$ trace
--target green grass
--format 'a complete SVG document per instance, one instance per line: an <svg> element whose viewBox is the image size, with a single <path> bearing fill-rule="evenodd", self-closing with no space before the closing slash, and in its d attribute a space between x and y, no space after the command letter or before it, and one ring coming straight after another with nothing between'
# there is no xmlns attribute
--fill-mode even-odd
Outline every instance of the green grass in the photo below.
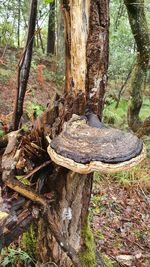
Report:
<svg viewBox="0 0 150 267"><path fill-rule="evenodd" d="M108 104L105 105L103 114L104 116L104 122L107 124L111 124L115 126L116 127L127 128L127 114L128 104L128 100L125 99L121 99L119 105L117 109L115 108L116 104L116 101L115 101L109 97L106 99L106 103ZM140 116L141 120L143 120L147 117L149 116L150 104L150 99L145 97L143 100L143 104L140 112Z"/></svg>
<svg viewBox="0 0 150 267"><path fill-rule="evenodd" d="M150 115L150 97L146 97L148 98L144 98L142 107L140 113L140 118L143 120Z"/></svg>
<svg viewBox="0 0 150 267"><path fill-rule="evenodd" d="M139 186L145 189L149 188L150 184L149 162L149 161L150 160L145 160L144 162L131 169L127 171L123 171L116 173L107 175L107 176L112 182L114 181L120 184L120 186L122 186L126 188L133 186ZM95 185L100 183L101 179L103 179L103 174L96 172L94 176L94 181ZM99 200L99 199L96 200L93 196L92 201L96 206L95 208L96 210Z"/></svg>
<svg viewBox="0 0 150 267"><path fill-rule="evenodd" d="M1 80L5 80L9 78L10 78L11 74L12 76L12 71L8 69L0 68L0 78Z"/></svg>
<svg viewBox="0 0 150 267"><path fill-rule="evenodd" d="M117 109L115 108L116 104L116 102L114 101L110 102L110 104L106 106L105 105L103 116L104 114L104 122L106 123L115 125L116 127L120 127L126 125L127 125L127 115L126 117L127 111L127 100L122 99L119 104L118 108Z"/></svg>

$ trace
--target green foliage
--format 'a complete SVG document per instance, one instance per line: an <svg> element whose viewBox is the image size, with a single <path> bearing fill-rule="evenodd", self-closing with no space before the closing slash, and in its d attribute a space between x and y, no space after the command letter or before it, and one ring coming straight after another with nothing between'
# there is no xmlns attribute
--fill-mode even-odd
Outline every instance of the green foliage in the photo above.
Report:
<svg viewBox="0 0 150 267"><path fill-rule="evenodd" d="M10 247L6 248L8 249L4 249L1 251L1 255L2 259L0 263L2 267L9 266L17 266L17 264L18 262L22 264L28 263L28 266L30 266L30 263L34 263L33 259L23 250L21 248L15 249L14 249Z"/></svg>
<svg viewBox="0 0 150 267"><path fill-rule="evenodd" d="M150 111L149 113L150 109L150 97L146 97L148 98L144 97L143 102L142 109L141 107L140 113L140 117L143 121L147 116L148 118Z"/></svg>
<svg viewBox="0 0 150 267"><path fill-rule="evenodd" d="M0 38L1 45L6 45L9 39L9 45L14 46L14 42L12 38L11 37L13 33L13 29L14 31L12 23L7 21L2 21L4 22L0 24L0 26L1 40Z"/></svg>
<svg viewBox="0 0 150 267"><path fill-rule="evenodd" d="M54 2L54 0L44 0L45 5L46 4L50 4Z"/></svg>
<svg viewBox="0 0 150 267"><path fill-rule="evenodd" d="M128 100L123 98L120 101L118 108L116 110L116 101L112 99L112 98L108 96L106 99L106 103L104 109L103 115L104 121L105 123L111 125L109 124L115 125L115 126L120 128L120 127L124 129L125 128L127 128L127 118ZM150 99L149 99L145 97L144 96L143 103L140 113L140 116L142 120L149 116L150 103Z"/></svg>
<svg viewBox="0 0 150 267"><path fill-rule="evenodd" d="M122 99L119 104L118 108L116 110L115 105L116 107L116 102L113 100L108 102L110 103L106 105L104 109L103 116L104 114L104 122L109 124L113 124L117 127L121 127L122 125L124 128L126 124L127 126L127 117L126 119L127 109L128 101L124 99Z"/></svg>
<svg viewBox="0 0 150 267"><path fill-rule="evenodd" d="M42 113L45 109L46 108L42 105L41 104L28 101L26 108L26 111L29 117L31 117L34 112L36 117L37 115L37 117L42 114Z"/></svg>
<svg viewBox="0 0 150 267"><path fill-rule="evenodd" d="M25 185L30 185L30 181L29 180L24 178L24 176L15 176L17 180L18 180L24 184Z"/></svg>
<svg viewBox="0 0 150 267"><path fill-rule="evenodd" d="M134 52L135 54L134 47L134 40L130 27L126 10L123 0L113 0L115 1L110 1L110 50L109 61L110 59L109 66L109 77L112 81L112 79L118 80L119 79L124 79L127 75L134 61Z"/></svg>
<svg viewBox="0 0 150 267"><path fill-rule="evenodd" d="M4 132L3 130L0 130L0 137L3 137L5 133Z"/></svg>
<svg viewBox="0 0 150 267"><path fill-rule="evenodd" d="M29 256L30 255L31 258L35 258L36 254L36 250L37 242L36 233L34 225L32 224L27 232L23 234L22 239L22 244L23 248L26 252Z"/></svg>
<svg viewBox="0 0 150 267"><path fill-rule="evenodd" d="M63 81L64 76L63 73L59 72L61 73L56 72L56 73L52 71L49 71L49 72L46 70L44 70L44 76L45 76L47 80L52 81L54 81L59 89L60 88L61 88L63 84L64 80Z"/></svg>

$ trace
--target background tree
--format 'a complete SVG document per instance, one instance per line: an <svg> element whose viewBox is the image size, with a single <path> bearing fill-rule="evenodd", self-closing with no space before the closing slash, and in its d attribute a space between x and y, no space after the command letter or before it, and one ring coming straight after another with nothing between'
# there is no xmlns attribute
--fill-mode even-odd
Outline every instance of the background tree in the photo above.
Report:
<svg viewBox="0 0 150 267"><path fill-rule="evenodd" d="M21 0L18 0L18 47L20 47L20 22L21 16L20 18L21 8Z"/></svg>
<svg viewBox="0 0 150 267"><path fill-rule="evenodd" d="M54 3L50 3L49 6L49 11L48 24L48 28L47 43L47 54L54 54L55 46L55 1L52 2Z"/></svg>
<svg viewBox="0 0 150 267"><path fill-rule="evenodd" d="M35 27L36 23L37 5L37 0L32 0L31 5L31 7L29 19L28 34L25 48L21 59L19 64L18 77L17 91L15 103L15 107L13 116L12 121L12 128L15 130L17 130L19 126L20 119L23 113L23 105L26 89L29 75L31 62L32 55L32 51L34 39Z"/></svg>
<svg viewBox="0 0 150 267"><path fill-rule="evenodd" d="M144 85L144 81L145 81L149 64L150 56L150 37L146 19L145 15L144 4L144 0L132 1L125 0L125 4L127 8L130 23L132 32L134 37L137 48L137 51L136 62L132 71L130 80L130 84L131 100L128 109L128 123L130 127L133 131L137 131L137 130L141 125L141 121L139 115L142 104L143 94L142 89Z"/></svg>

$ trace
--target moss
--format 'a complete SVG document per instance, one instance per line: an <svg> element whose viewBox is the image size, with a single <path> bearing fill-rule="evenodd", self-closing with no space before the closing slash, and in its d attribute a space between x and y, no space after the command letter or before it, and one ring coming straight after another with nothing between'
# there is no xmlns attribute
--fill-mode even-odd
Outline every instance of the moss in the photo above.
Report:
<svg viewBox="0 0 150 267"><path fill-rule="evenodd" d="M102 230L96 230L94 233L94 235L97 239L102 240L106 239L105 238L102 232L100 231Z"/></svg>
<svg viewBox="0 0 150 267"><path fill-rule="evenodd" d="M22 246L24 250L28 253L31 258L35 258L36 256L36 252L37 240L36 235L35 226L32 224L27 232L24 233L22 237Z"/></svg>
<svg viewBox="0 0 150 267"><path fill-rule="evenodd" d="M82 237L84 242L84 246L85 246L83 251L81 251L79 256L81 261L82 267L96 267L95 251L95 247L94 240L92 232L88 223L88 218L87 218L83 229L82 230Z"/></svg>
<svg viewBox="0 0 150 267"><path fill-rule="evenodd" d="M102 255L102 259L106 266L109 267L114 267L114 265L112 261L111 261L109 257L103 254Z"/></svg>

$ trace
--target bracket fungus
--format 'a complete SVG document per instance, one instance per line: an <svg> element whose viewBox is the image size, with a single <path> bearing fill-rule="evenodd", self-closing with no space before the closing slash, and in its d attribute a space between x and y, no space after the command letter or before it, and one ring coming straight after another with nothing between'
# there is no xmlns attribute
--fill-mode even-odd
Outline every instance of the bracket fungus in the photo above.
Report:
<svg viewBox="0 0 150 267"><path fill-rule="evenodd" d="M85 174L95 171L110 173L128 169L136 165L142 161L146 156L146 149L141 140L136 136L131 133L128 133L114 128L106 127L99 121L97 116L93 114L90 114L90 117L80 116L73 114L72 118L64 124L63 131L56 137L51 141L48 147L48 152L52 160L57 164L67 168L73 171L78 173Z"/></svg>

